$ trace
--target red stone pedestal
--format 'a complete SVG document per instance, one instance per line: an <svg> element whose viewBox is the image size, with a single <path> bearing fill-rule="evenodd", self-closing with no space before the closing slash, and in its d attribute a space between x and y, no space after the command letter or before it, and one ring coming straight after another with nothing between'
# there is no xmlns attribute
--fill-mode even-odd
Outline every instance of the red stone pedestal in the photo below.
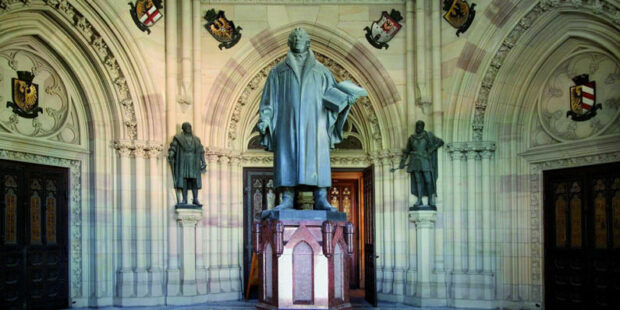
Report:
<svg viewBox="0 0 620 310"><path fill-rule="evenodd" d="M259 259L259 298L258 309L350 309L349 296L349 286L350 258L353 251L353 225L344 221L336 221L280 219L266 219L256 225L253 229L253 245Z"/></svg>

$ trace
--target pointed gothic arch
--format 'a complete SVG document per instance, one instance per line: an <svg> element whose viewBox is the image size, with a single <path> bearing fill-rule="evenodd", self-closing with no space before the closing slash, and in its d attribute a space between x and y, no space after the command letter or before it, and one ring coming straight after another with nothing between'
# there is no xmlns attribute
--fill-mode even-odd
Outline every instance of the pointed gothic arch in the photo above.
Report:
<svg viewBox="0 0 620 310"><path fill-rule="evenodd" d="M370 51L362 44L355 42L342 32L316 24L298 23L274 29L268 29L250 40L252 44L248 44L232 58L218 76L207 100L207 106L214 107L206 111L203 118L208 125L205 129L206 144L221 148L243 151L256 123L256 114L258 110L258 101L269 70L284 58L288 49L287 42L288 35L294 27L303 27L309 34L312 41L312 48L318 60L328 67L337 78L354 80L369 91L369 97L360 99L353 109L353 116L362 131L361 136L366 139L362 142L368 151L378 151L395 147L400 145L401 124L396 105L401 99L395 86L385 69Z"/></svg>

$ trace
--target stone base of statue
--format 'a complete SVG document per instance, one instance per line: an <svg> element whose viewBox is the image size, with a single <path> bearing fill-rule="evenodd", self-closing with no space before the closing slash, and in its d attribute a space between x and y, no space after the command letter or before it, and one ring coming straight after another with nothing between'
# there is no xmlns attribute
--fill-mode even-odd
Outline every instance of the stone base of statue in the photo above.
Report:
<svg viewBox="0 0 620 310"><path fill-rule="evenodd" d="M352 223L346 223L346 213L308 210L282 210L265 214L264 219L253 228L253 246L258 258L259 282L259 302L256 307L260 309L350 309L349 294L350 262L354 247L354 229Z"/></svg>
<svg viewBox="0 0 620 310"><path fill-rule="evenodd" d="M175 205L175 209L196 209L194 210L202 209L202 205L183 203L180 202Z"/></svg>
<svg viewBox="0 0 620 310"><path fill-rule="evenodd" d="M409 208L409 211L437 211L437 207L435 205L421 204L415 204Z"/></svg>

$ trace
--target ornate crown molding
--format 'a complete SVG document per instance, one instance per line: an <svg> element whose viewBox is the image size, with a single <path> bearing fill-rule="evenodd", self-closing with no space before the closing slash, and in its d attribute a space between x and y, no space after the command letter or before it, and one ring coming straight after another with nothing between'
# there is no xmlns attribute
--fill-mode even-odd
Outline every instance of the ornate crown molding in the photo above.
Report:
<svg viewBox="0 0 620 310"><path fill-rule="evenodd" d="M129 87L125 77L115 56L109 46L110 46L95 28L91 22L66 0L38 0L56 11L60 17L61 16L74 26L78 33L80 33L85 41L94 49L100 63L105 69L118 96L123 118L123 122L127 130L129 138L133 140L137 138L137 121L134 104L129 91ZM23 3L22 7L30 5L33 1L29 0L0 0L0 15L7 13L12 9L16 8L15 3Z"/></svg>
<svg viewBox="0 0 620 310"><path fill-rule="evenodd" d="M307 4L353 4L351 3L360 4L405 4L405 0L357 0L353 1L349 0L202 0L203 3L208 4L275 4L290 4L294 5Z"/></svg>
<svg viewBox="0 0 620 310"><path fill-rule="evenodd" d="M596 1L572 0L541 0L538 4L525 14L508 34L496 52L491 61L490 65L483 76L483 80L477 96L472 127L474 141L481 141L483 136L485 114L488 101L488 97L493 87L498 73L505 61L508 54L517 43L519 39L536 21L541 16L548 11L561 8L573 9L581 9L581 11L589 11L594 14L607 16L617 27L620 23L620 10L613 4L609 1L605 0Z"/></svg>

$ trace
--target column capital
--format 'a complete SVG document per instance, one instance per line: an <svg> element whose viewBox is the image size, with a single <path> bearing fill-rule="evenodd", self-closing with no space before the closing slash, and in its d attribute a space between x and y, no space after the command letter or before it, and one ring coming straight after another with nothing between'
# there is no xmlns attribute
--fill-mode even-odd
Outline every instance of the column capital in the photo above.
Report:
<svg viewBox="0 0 620 310"><path fill-rule="evenodd" d="M113 142L113 146L116 151L118 152L120 158L121 157L129 157L134 147L133 142L130 140L117 140Z"/></svg>
<svg viewBox="0 0 620 310"><path fill-rule="evenodd" d="M421 211L409 211L409 221L415 224L417 228L434 228L437 216L437 211L425 210Z"/></svg>
<svg viewBox="0 0 620 310"><path fill-rule="evenodd" d="M175 209L175 212L177 216L177 220L181 225L185 227L190 226L194 226L198 223L197 222L201 220L203 211L202 209Z"/></svg>
<svg viewBox="0 0 620 310"><path fill-rule="evenodd" d="M147 142L135 140L137 141L134 141L133 149L132 153L133 157L138 158L147 158L146 156L148 148Z"/></svg>

